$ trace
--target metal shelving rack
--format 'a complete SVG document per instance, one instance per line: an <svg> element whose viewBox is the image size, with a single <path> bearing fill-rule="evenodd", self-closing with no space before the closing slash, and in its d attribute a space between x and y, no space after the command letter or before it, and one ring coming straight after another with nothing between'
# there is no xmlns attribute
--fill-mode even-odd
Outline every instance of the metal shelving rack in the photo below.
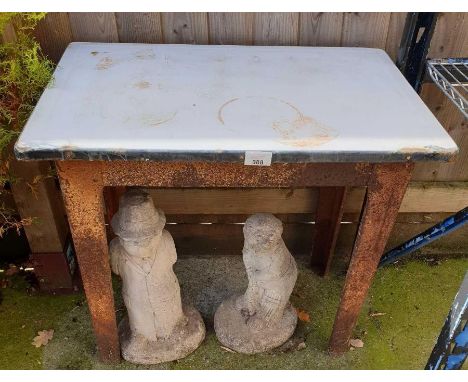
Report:
<svg viewBox="0 0 468 382"><path fill-rule="evenodd" d="M430 76L434 82L457 107L464 116L466 118L468 118L468 58L447 58L445 59L432 59L427 61L427 69Z"/></svg>
<svg viewBox="0 0 468 382"><path fill-rule="evenodd" d="M460 369L468 355L468 272L467 272L440 334L427 363L426 368L430 370L439 369ZM427 70L432 80L468 120L468 58L447 58L445 59L431 59L427 61ZM436 230L431 231L428 236L435 239L468 223L468 206L466 208L435 226ZM442 234L437 234L437 227L443 227ZM447 224L448 229L444 230Z"/></svg>
<svg viewBox="0 0 468 382"><path fill-rule="evenodd" d="M397 58L397 66L416 92L420 92L426 70L432 80L460 111L467 120L468 118L468 58L426 59L437 20L437 13L431 12L408 12ZM425 369L460 369L468 355L468 271L465 277L436 343L427 364ZM468 223L468 205L465 208L397 247L386 253L381 259L380 266L395 262L402 257L427 244L459 228Z"/></svg>

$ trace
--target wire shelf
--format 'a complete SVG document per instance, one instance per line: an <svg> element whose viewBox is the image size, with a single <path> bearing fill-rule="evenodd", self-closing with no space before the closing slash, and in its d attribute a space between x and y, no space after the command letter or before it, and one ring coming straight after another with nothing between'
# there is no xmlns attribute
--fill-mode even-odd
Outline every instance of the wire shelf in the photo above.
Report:
<svg viewBox="0 0 468 382"><path fill-rule="evenodd" d="M468 58L448 58L446 59L432 59L427 61L427 69L433 81L458 108L468 120Z"/></svg>

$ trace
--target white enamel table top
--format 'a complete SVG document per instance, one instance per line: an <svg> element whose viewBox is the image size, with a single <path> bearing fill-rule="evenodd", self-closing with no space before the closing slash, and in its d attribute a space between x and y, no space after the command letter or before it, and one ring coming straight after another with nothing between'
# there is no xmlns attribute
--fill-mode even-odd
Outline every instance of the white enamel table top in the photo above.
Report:
<svg viewBox="0 0 468 382"><path fill-rule="evenodd" d="M54 81L44 92L15 147L16 156L21 159L154 160L190 160L243 161L246 151L262 151L273 154L273 162L373 162L415 160L446 160L457 152L457 146L406 81L384 51L376 49L353 48L165 45L141 44L72 43L65 52L54 74Z"/></svg>

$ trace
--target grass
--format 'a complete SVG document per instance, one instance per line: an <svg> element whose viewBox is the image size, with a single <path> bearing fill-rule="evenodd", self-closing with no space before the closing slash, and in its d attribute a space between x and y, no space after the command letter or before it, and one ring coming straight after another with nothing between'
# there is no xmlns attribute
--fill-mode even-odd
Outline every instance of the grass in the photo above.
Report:
<svg viewBox="0 0 468 382"><path fill-rule="evenodd" d="M398 266L389 266L378 271L355 330L354 337L364 340L364 346L339 357L331 357L326 352L327 341L330 334L344 278L342 272L336 272L328 279L321 279L305 267L305 260L299 261L300 274L291 300L295 306L310 313L310 322L300 322L293 339L296 343L304 341L307 347L302 350L276 350L269 353L252 356L228 352L221 348L212 330L212 314L220 300L231 293L242 291L245 286L240 257L212 258L195 257L180 259L176 269L185 298L193 302L201 312L207 325L207 337L198 350L184 359L155 366L161 369L406 369L423 369L456 293L468 267L468 258L455 258L442 260L436 265L419 260L413 260ZM93 336L87 307L83 295L59 296L28 295L24 284L14 282L15 288L2 289L3 301L0 306L0 369L90 369L110 368L96 360ZM54 339L45 347L37 349L30 344L39 329L55 329ZM119 318L124 314L119 296L119 284L116 279L115 287ZM125 362L113 367L123 369L142 368Z"/></svg>
<svg viewBox="0 0 468 382"><path fill-rule="evenodd" d="M3 301L0 304L0 369L43 369L43 349L34 347L31 343L39 330L51 329L78 304L85 300L83 295L63 296L31 295L27 293L27 284L17 275L12 281L12 287L0 290Z"/></svg>

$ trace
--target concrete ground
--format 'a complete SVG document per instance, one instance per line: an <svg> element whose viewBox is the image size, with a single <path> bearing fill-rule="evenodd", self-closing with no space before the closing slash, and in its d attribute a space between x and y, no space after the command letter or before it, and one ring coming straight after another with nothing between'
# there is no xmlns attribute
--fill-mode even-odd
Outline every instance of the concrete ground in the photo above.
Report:
<svg viewBox="0 0 468 382"><path fill-rule="evenodd" d="M299 277L291 299L293 305L309 314L310 321L300 321L292 339L281 348L268 353L250 356L231 352L221 347L214 334L212 318L218 304L226 297L244 290L247 282L241 256L196 256L180 258L175 269L181 285L184 300L190 301L200 310L207 327L207 337L198 350L185 359L159 365L153 368L168 369L423 369L468 266L468 258L457 258L434 261L412 260L399 265L386 267L378 271L353 337L361 339L365 346L357 348L340 357L331 357L326 353L327 341L330 334L344 279L344 270L337 269L326 279L319 278L307 268L307 258L298 258ZM61 296L29 295L26 284L17 275L11 286L1 290L3 298L0 302L0 369L99 369L110 367L97 361L94 342L87 305L83 295ZM45 347L36 348L30 344L38 330L54 329L54 337ZM117 314L119 318L125 313L120 296L120 282L115 278ZM145 368L123 362L113 367L119 369Z"/></svg>

